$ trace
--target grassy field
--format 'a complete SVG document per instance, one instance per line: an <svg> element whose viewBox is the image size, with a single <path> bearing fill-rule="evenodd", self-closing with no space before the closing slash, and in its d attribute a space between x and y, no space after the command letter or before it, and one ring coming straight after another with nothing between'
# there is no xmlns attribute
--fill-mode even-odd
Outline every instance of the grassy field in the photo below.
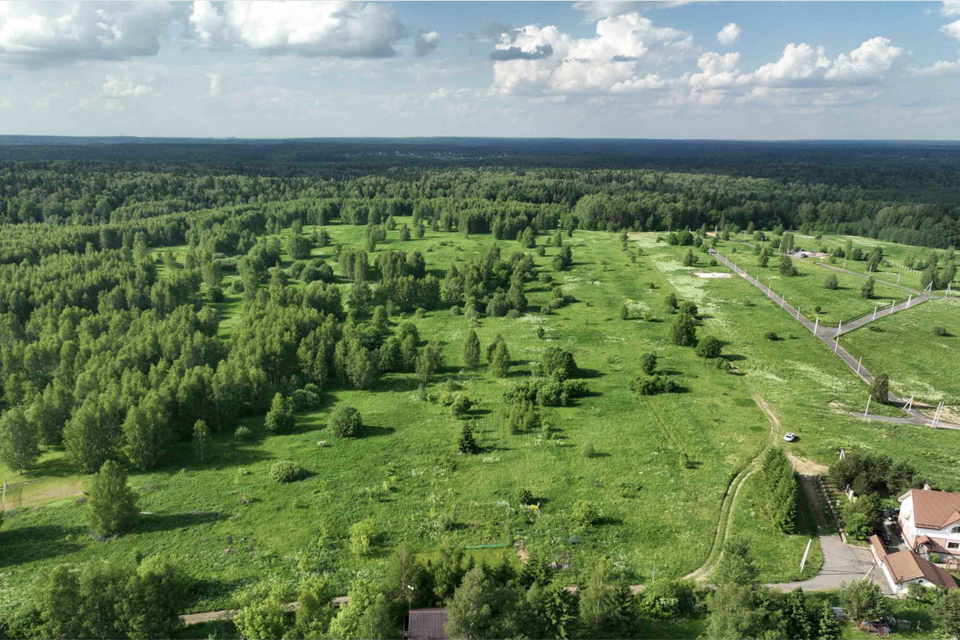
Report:
<svg viewBox="0 0 960 640"><path fill-rule="evenodd" d="M890 376L892 391L903 397L916 396L916 400L935 405L944 400L948 406L956 407L960 402L960 381L955 364L960 348L960 299L936 299L903 313L880 319L875 323L880 332L861 328L844 337L845 347L853 354L863 357L863 362L871 371L885 372ZM940 336L932 334L935 326L945 327L948 335Z"/></svg>
<svg viewBox="0 0 960 640"><path fill-rule="evenodd" d="M321 410L299 416L294 432L267 436L260 417L244 420L256 437L240 443L229 433L220 434L203 464L188 444L177 445L162 468L130 476L145 514L135 532L105 544L90 538L74 494L77 481L58 452L51 452L23 490L23 507L0 530L0 606L16 605L33 576L56 563L98 560L133 561L136 554L163 553L176 559L195 580L190 596L194 612L225 607L244 584L265 577L293 581L305 570L327 570L343 588L355 575L381 576L392 546L404 540L430 555L445 538L464 545L521 544L572 565L571 582L604 554L636 584L648 580L655 565L659 576L681 577L697 568L709 556L727 484L768 444L782 444L782 432L799 432L800 441L788 446L793 453L828 465L841 447L896 451L944 483L959 479L950 455L930 456L929 448L948 452L956 434L864 422L852 416L866 396L866 387L821 343L741 278L705 280L680 262L687 249L656 242L656 234L634 234L629 245L644 253L633 263L614 234L578 231L568 240L576 262L568 272L554 273L550 264L556 248L534 262L556 282L526 287L532 310L537 311L556 283L577 301L549 315L530 313L517 319L481 318L476 327L483 347L502 333L515 360L510 379L489 377L485 364L475 370L461 368L460 352L472 321L444 310L390 319L415 321L424 340L442 341L447 365L430 393L451 381L477 403L471 413L484 452L473 457L455 455L460 424L443 405L421 401L413 374L389 374L371 391L329 388ZM529 373L531 365L550 344L572 350L591 392L572 406L545 411L555 436L545 439L538 433L507 434L500 411L503 392ZM793 579L808 536L784 537L764 528L751 514L749 483L732 515L735 526L750 529L767 580ZM701 333L718 336L735 371L727 373L671 342L665 299L670 292L700 305ZM440 271L488 249L493 238L429 232L426 238L399 244L394 233L379 249L422 250L430 269ZM640 372L638 355L648 351L658 354L661 370L683 389L682 393L637 398L627 386ZM330 409L343 403L359 409L367 426L361 438L338 441L325 426ZM350 525L367 517L374 520L382 550L371 557L354 557L345 544ZM276 459L296 460L311 472L306 480L286 485L272 484L266 472ZM577 500L589 500L599 513L598 524L580 531L569 518ZM242 318L238 295L219 305L225 337ZM363 227L327 226L335 242L360 243ZM814 301L821 277L795 277L797 302L806 294ZM540 504L539 512L515 509L519 490L529 489ZM827 292L823 288L840 308L850 309L859 289ZM43 502L41 488L71 487L59 500ZM505 258L521 248L516 242L500 242ZM477 550L478 558L497 558L504 549ZM587 442L598 452L590 459L580 453ZM757 403L768 404L774 418L768 419ZM313 253L332 260L329 246ZM763 337L772 329L782 338L774 342ZM625 303L631 317L619 318Z"/></svg>
<svg viewBox="0 0 960 640"><path fill-rule="evenodd" d="M841 321L847 322L873 312L876 307L884 308L907 299L908 292L877 281L873 298L869 300L863 299L860 294L865 279L819 266L811 259L792 259L797 275L792 277L782 276L779 272L779 255L770 256L767 268L758 267L758 258L750 248L730 243L721 243L719 250L754 277L758 277L762 284L769 287L811 320L819 317L822 325L835 326ZM837 289L829 290L824 287L824 280L829 275L836 276L838 285ZM731 244L737 249L737 254L729 254L724 245ZM819 305L821 312L815 312Z"/></svg>

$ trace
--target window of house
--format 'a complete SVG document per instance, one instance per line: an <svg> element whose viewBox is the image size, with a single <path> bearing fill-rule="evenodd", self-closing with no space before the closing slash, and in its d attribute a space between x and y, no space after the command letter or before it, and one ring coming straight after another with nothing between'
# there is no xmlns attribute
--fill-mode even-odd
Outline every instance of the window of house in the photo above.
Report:
<svg viewBox="0 0 960 640"><path fill-rule="evenodd" d="M960 542L948 542L947 547L947 549L956 549L960 548Z"/></svg>
<svg viewBox="0 0 960 640"><path fill-rule="evenodd" d="M955 534L960 533L960 526L956 526L951 529L951 533Z"/></svg>

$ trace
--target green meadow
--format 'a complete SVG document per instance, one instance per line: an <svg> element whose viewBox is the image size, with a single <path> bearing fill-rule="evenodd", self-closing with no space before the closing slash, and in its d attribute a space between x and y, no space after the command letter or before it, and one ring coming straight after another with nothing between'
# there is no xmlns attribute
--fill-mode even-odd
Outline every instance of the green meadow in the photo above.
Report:
<svg viewBox="0 0 960 640"><path fill-rule="evenodd" d="M446 366L427 390L431 397L455 388L475 401L470 414L482 452L472 456L456 455L461 424L442 403L422 399L415 374L388 374L366 392L337 386L324 390L322 408L298 415L296 429L276 436L265 432L262 416L244 419L254 437L238 442L230 432L218 434L203 461L188 443L175 446L159 469L130 475L144 514L135 532L105 543L90 538L77 488L87 480L72 473L61 451L49 451L35 470L22 477L0 466L6 481L29 482L19 493L22 506L0 532L0 606L15 606L25 595L24 585L56 563L101 560L132 562L140 554L162 553L174 559L192 579L192 612L228 607L243 585L265 578L292 582L306 571L326 571L344 589L356 575L381 576L393 546L406 541L427 557L447 542L475 548L477 559L517 558L517 548L543 552L550 560L570 565L571 583L605 554L637 585L657 576L681 577L699 568L712 554L718 522L749 533L766 581L794 580L814 574L822 561L816 543L803 577L796 572L811 530L809 506L795 536L784 536L765 526L752 507L761 488L751 476L734 502L722 510L728 485L768 446L780 446L813 463L830 465L840 448L894 452L942 484L960 485L952 433L858 419L867 387L823 344L742 278L703 279L695 271L726 272L698 252L699 266L683 267L687 247L669 247L653 234L631 234L625 251L616 233L578 231L563 241L573 249L574 265L559 273L550 266L556 247L533 257L538 270L552 275L552 284L527 283L530 312L518 318L465 318L446 309L393 316L390 322L414 321L422 339L442 342ZM590 392L569 406L544 410L549 429L510 434L502 412L504 392L531 374L532 365L550 345L571 351ZM822 289L823 269L795 261L801 276L780 278L773 257L764 280L804 311L821 304L824 324L872 312L874 302L859 299L860 279L839 274L839 290ZM378 249L421 250L435 275L488 250L493 237L428 231L425 238L399 242L394 231ZM730 372L671 341L668 294L699 305L698 335L719 337ZM479 368L463 368L461 350L470 328L478 332L483 350L500 333L509 345L513 365L506 380L489 375L485 356ZM681 392L638 397L628 384L642 374L638 357L647 351L659 356L658 372L675 381ZM331 409L344 404L359 409L366 425L359 439L337 439L326 424ZM368 558L351 555L347 542L351 525L365 519L373 520L379 551ZM306 480L276 485L267 475L272 462L282 459L297 461L310 472ZM892 327L878 333L861 330L849 336L849 348L879 355ZM218 307L224 337L242 321L242 297L230 294ZM756 274L755 256L741 244L721 241L720 248ZM336 243L361 244L364 227L326 226ZM597 515L593 526L578 527L571 516L577 501L589 501ZM556 284L575 301L546 315L541 311ZM905 292L878 284L877 296L888 304ZM521 489L531 492L538 509L521 508L516 499ZM499 242L504 258L522 249L518 242ZM923 316L929 304L883 322ZM890 368L894 389L907 377ZM801 435L797 443L782 442L787 430ZM332 262L332 247L312 251Z"/></svg>

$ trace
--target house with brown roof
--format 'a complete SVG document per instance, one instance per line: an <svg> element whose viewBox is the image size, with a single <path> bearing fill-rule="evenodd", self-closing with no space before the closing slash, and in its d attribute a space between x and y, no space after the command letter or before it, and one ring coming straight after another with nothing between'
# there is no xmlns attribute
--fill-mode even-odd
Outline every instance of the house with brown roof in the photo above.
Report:
<svg viewBox="0 0 960 640"><path fill-rule="evenodd" d="M922 489L912 489L899 497L901 506L898 520L901 530L910 549L927 559L932 552L942 556L960 556L960 493L934 491L926 487Z"/></svg>
<svg viewBox="0 0 960 640"><path fill-rule="evenodd" d="M445 608L429 608L425 609L413 609L407 615L405 637L409 640L451 640L446 633L447 613Z"/></svg>
<svg viewBox="0 0 960 640"><path fill-rule="evenodd" d="M946 589L952 589L957 587L956 581L949 573L910 550L896 552L888 555L882 542L877 535L873 535L870 539L872 554L895 595L905 594L910 584L918 584L924 587L942 587Z"/></svg>

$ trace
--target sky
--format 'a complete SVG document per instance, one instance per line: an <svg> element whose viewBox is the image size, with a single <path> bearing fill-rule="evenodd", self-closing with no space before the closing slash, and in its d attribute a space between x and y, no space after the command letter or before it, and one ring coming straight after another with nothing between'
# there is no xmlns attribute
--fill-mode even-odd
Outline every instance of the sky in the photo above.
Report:
<svg viewBox="0 0 960 640"><path fill-rule="evenodd" d="M960 2L695 2L682 0L637 2L0 2L0 134L264 138L437 136L738 139L960 139Z"/></svg>

